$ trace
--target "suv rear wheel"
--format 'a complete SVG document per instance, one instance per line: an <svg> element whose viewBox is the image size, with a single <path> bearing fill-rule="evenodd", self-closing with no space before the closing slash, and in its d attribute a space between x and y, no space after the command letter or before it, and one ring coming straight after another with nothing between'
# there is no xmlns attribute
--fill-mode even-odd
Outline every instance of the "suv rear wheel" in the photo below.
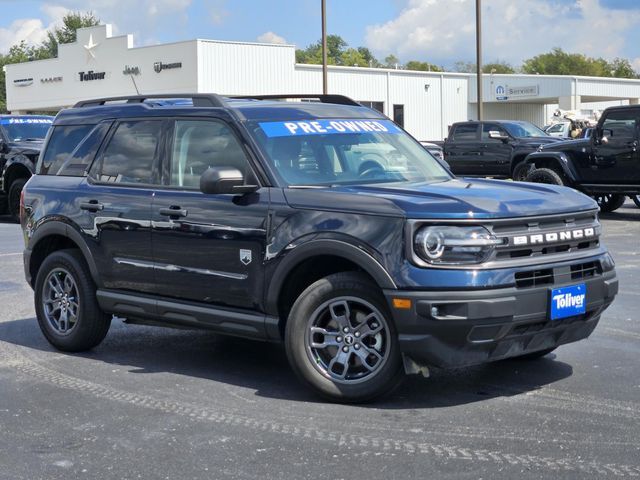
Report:
<svg viewBox="0 0 640 480"><path fill-rule="evenodd" d="M624 203L626 199L626 195L614 194L600 194L592 196L597 202L602 212L612 212L621 207Z"/></svg>
<svg viewBox="0 0 640 480"><path fill-rule="evenodd" d="M44 260L38 272L35 287L35 308L39 325L45 337L52 345L60 350L73 352L87 350L97 346L105 337L110 326L111 317L100 310L95 296L96 288L84 260L77 250L61 250L53 253Z"/></svg>
<svg viewBox="0 0 640 480"><path fill-rule="evenodd" d="M395 329L385 301L378 289L365 275L353 272L330 275L313 283L298 297L290 313L286 327L285 342L288 359L295 373L306 383L322 395L334 401L357 402L369 400L387 392L397 385L402 377L401 361Z"/></svg>
<svg viewBox="0 0 640 480"><path fill-rule="evenodd" d="M527 176L525 181L529 182L538 183L550 184L557 185L565 185L565 182L562 176L555 171L551 169L547 168L536 168L530 172Z"/></svg>
<svg viewBox="0 0 640 480"><path fill-rule="evenodd" d="M522 162L517 164L513 170L512 175L512 179L515 181L526 181L528 174L532 171L533 167L531 164L527 164Z"/></svg>

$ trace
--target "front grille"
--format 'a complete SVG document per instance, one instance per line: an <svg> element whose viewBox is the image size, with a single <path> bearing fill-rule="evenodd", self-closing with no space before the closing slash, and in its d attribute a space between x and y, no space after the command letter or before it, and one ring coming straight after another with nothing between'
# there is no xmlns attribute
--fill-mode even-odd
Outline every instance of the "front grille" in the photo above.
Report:
<svg viewBox="0 0 640 480"><path fill-rule="evenodd" d="M523 272L518 272L515 274L516 286L518 288L524 288L535 287L543 285L553 284L554 280L553 269L544 269L542 270L535 270Z"/></svg>
<svg viewBox="0 0 640 480"><path fill-rule="evenodd" d="M495 236L502 239L503 243L497 247L493 257L490 261L497 262L524 261L528 259L532 261L550 258L554 256L565 256L575 252L583 254L589 250L596 249L600 246L599 238L601 231L596 212L587 212L557 216L496 222L490 227Z"/></svg>
<svg viewBox="0 0 640 480"><path fill-rule="evenodd" d="M585 263L571 266L571 280L579 280L594 277L602 274L602 267L600 262L589 262Z"/></svg>

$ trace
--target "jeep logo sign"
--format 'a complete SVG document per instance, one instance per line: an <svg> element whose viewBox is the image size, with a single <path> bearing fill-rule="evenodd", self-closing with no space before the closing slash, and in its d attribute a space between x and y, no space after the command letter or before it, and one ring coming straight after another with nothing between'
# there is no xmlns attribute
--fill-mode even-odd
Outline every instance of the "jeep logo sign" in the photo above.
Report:
<svg viewBox="0 0 640 480"><path fill-rule="evenodd" d="M591 227L589 228L569 230L560 232L550 232L542 234L538 234L515 236L512 238L511 245L516 246L533 245L540 244L553 243L570 240L575 240L588 239L596 236L595 229Z"/></svg>

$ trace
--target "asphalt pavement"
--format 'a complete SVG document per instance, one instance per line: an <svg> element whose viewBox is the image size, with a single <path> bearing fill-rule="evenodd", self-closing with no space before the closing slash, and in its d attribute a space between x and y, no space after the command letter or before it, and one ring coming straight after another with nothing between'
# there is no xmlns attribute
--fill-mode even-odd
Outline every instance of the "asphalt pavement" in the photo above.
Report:
<svg viewBox="0 0 640 480"><path fill-rule="evenodd" d="M513 360L457 370L435 371L430 379L411 377L391 395L373 404L352 406L325 403L296 382L280 346L215 335L211 333L127 325L115 319L105 342L90 352L73 356L54 351L41 335L34 317L33 293L24 280L22 268L22 238L19 226L0 217L0 479L242 479L410 479L591 479L640 478L640 210L629 201L621 210L603 217L604 239L616 260L621 292L589 339L559 348L555 353L535 362Z"/></svg>

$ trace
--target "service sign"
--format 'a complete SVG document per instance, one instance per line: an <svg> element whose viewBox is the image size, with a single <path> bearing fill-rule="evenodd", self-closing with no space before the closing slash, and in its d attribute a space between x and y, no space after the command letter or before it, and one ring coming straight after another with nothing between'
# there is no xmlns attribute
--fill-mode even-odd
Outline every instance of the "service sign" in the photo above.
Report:
<svg viewBox="0 0 640 480"><path fill-rule="evenodd" d="M279 137L313 135L341 134L362 133L384 133L397 134L402 131L397 125L390 120L346 119L317 119L313 120L276 122L263 122L259 123L260 127L268 137Z"/></svg>

